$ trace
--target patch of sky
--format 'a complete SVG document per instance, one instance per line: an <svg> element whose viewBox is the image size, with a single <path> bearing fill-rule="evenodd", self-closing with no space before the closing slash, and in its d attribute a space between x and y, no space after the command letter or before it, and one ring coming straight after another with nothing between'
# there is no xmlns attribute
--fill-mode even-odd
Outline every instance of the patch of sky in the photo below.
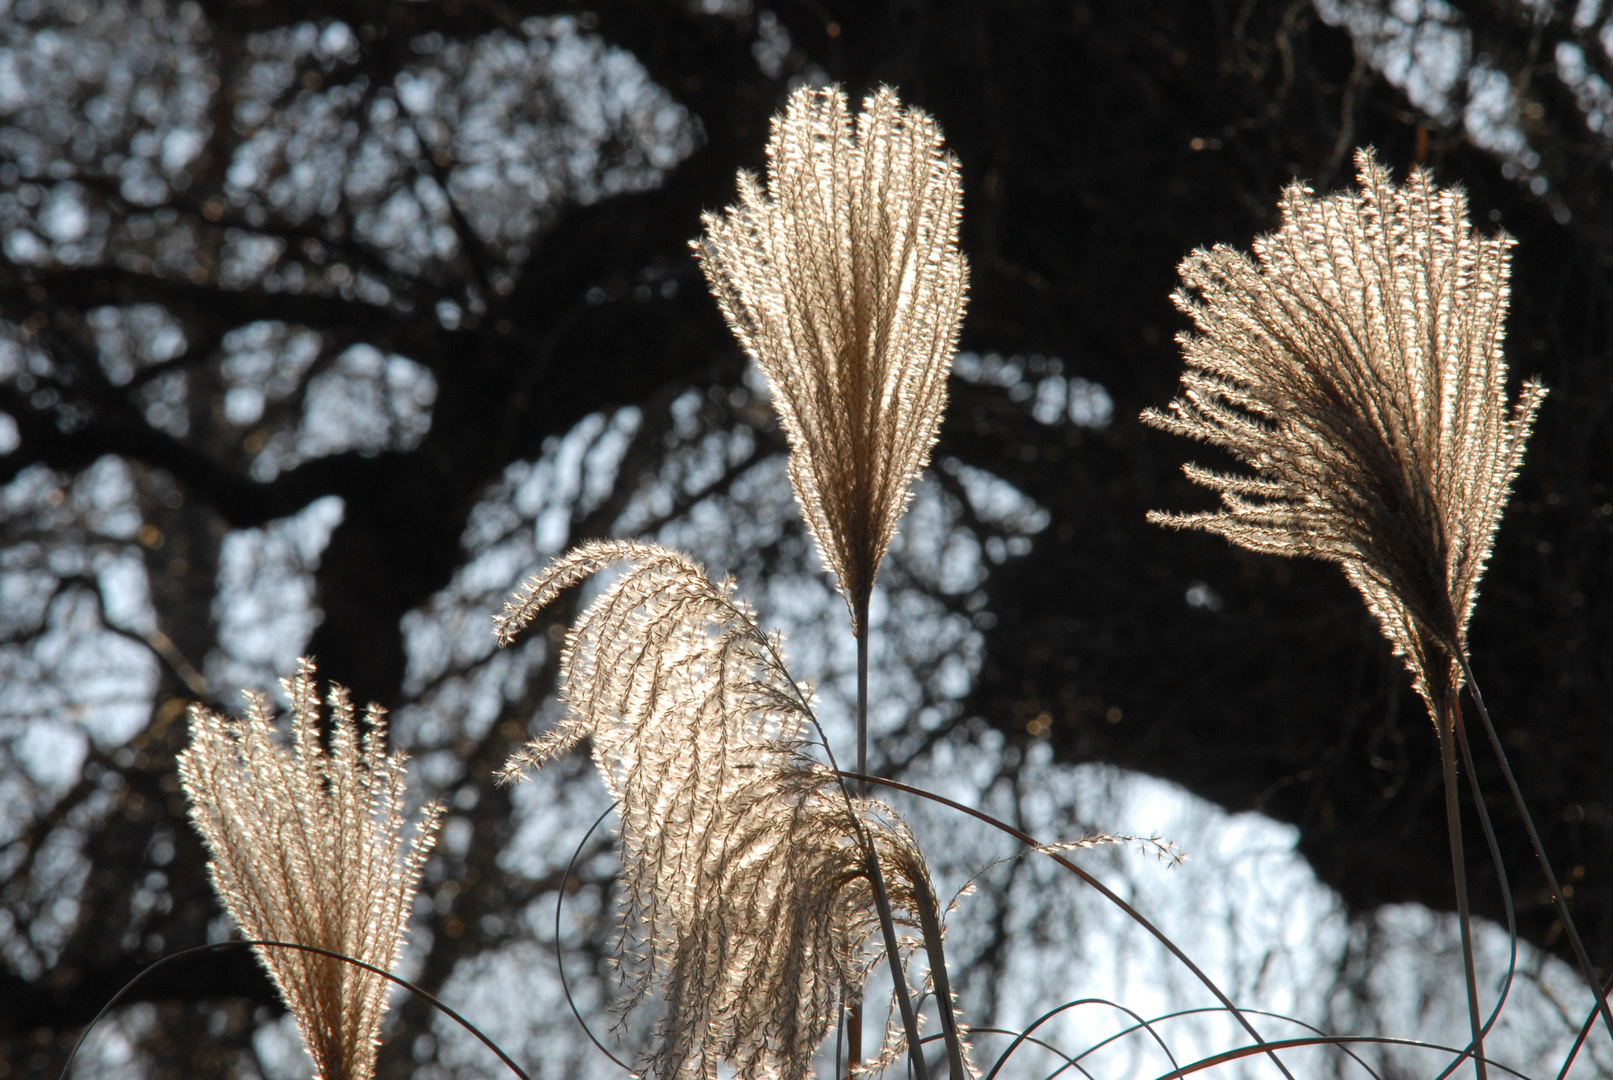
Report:
<svg viewBox="0 0 1613 1080"><path fill-rule="evenodd" d="M317 333L276 321L258 321L228 332L221 341L224 355L221 372L225 389L224 408L227 420L239 426L254 424L261 418L267 404L287 400L298 390L306 373L320 354L321 338Z"/></svg>
<svg viewBox="0 0 1613 1080"><path fill-rule="evenodd" d="M107 176L119 184L121 196L138 205L154 205L190 182L189 168L212 129L207 107L217 86L202 11L196 5L94 4L57 0L14 7L0 26L0 91L8 121L0 137L0 159L13 163L22 177L68 180L77 175ZM99 258L107 221L65 184L39 206L40 231L56 242L50 257L67 264ZM0 199L0 230L19 225L20 202Z"/></svg>
<svg viewBox="0 0 1613 1080"><path fill-rule="evenodd" d="M241 427L258 422L269 402L291 398L296 391L296 379L311 370L302 389L302 415L294 430L288 424L257 440L259 446L250 468L254 478L264 482L310 459L352 451L368 457L389 450L414 450L429 431L437 390L436 378L423 366L401 355L388 355L367 344L353 345L325 365L320 365L318 336L287 329L277 323L258 323L225 341L229 354L224 362L226 416Z"/></svg>
<svg viewBox="0 0 1613 1080"><path fill-rule="evenodd" d="M1555 51L1555 60L1558 77L1573 93L1589 130L1605 139L1613 140L1613 91L1605 80L1591 69L1580 45L1565 41L1558 44ZM1613 44L1613 26L1610 26L1608 42Z"/></svg>
<svg viewBox="0 0 1613 1080"><path fill-rule="evenodd" d="M146 725L157 676L156 662L143 639L154 627L144 566L132 539L140 521L128 472L122 461L107 456L70 481L38 465L25 470L0 492L0 626L4 643L0 645L0 755L19 768L0 800L0 816L8 820L25 806L45 804L78 779L79 770L92 745L104 751L120 745Z"/></svg>
<svg viewBox="0 0 1613 1080"><path fill-rule="evenodd" d="M1112 421L1114 405L1111 397L1101 384L1078 376L1064 374L1064 362L1058 358L1035 354L1028 356L1005 356L995 353L960 352L954 359L953 374L970 383L1004 388L1012 400L1024 404L1036 420L1049 426L1067 422L1081 428L1099 430L1107 428Z"/></svg>
<svg viewBox="0 0 1613 1080"><path fill-rule="evenodd" d="M576 19L526 19L518 34L502 30L467 41L450 41L431 33L411 41L412 59L389 86L376 91L342 80L335 64L358 44L343 22L307 23L251 36L236 93L236 122L247 134L227 169L227 195L252 220L272 212L295 222L347 209L356 235L401 270L415 274L460 255L455 207L500 265L490 281L501 293L513 288L512 268L525 260L532 237L562 206L653 186L699 144L699 123L650 78L634 56L580 29ZM300 68L316 64L335 82L293 91Z"/></svg>
<svg viewBox="0 0 1613 1080"><path fill-rule="evenodd" d="M533 922L548 925L542 940L518 942L462 962L443 989L491 1038L519 1061L532 1062L534 1080L601 1080L622 1075L619 1069L582 1036L565 1001L553 954L553 903L545 903L547 919L537 912ZM622 1057L629 1056L633 1038L622 1039L608 1011L612 1003L609 982L596 974L584 940L565 950L570 991L583 1015L592 1017L598 1035ZM500 1067L490 1051L456 1025L439 1019L433 1026L438 1059L458 1076ZM592 925L589 890L567 897L567 909L578 909L580 926ZM559 1009L535 1011L532 1006L538 1001L559 1003ZM642 1026L642 1016L621 1024L631 1031Z"/></svg>
<svg viewBox="0 0 1613 1080"><path fill-rule="evenodd" d="M262 1067L265 1080L314 1080L314 1065L308 1054L294 1018L289 1013L261 1024L254 1033L252 1042L255 1058Z"/></svg>
<svg viewBox="0 0 1613 1080"><path fill-rule="evenodd" d="M202 671L212 685L234 693L245 687L282 699L277 680L294 674L297 660L321 618L314 578L321 554L344 513L340 497L328 496L315 500L298 513L258 528L237 530L226 535L221 545L213 615L217 623L216 647L207 655Z"/></svg>
<svg viewBox="0 0 1613 1080"><path fill-rule="evenodd" d="M1316 11L1327 24L1344 27L1372 67L1407 95L1408 100L1439 126L1460 124L1472 142L1497 156L1507 177L1524 178L1535 195L1544 195L1549 185L1545 178L1532 173L1541 163L1522 126L1517 95L1509 77L1472 53L1472 35L1459 11L1444 0L1315 0ZM1557 215L1565 221L1566 206Z"/></svg>
<svg viewBox="0 0 1613 1080"><path fill-rule="evenodd" d="M548 639L540 632L528 633L513 647L496 653L490 620L521 580L567 546L575 518L586 514L616 488L618 468L643 419L638 409L627 407L607 416L598 413L584 418L565 436L550 440L538 461L513 463L471 512L462 541L468 556L449 584L427 604L407 614L402 623L407 664L405 690L417 699L399 711L393 727L399 738L416 750L454 742L464 735L480 738L511 706L529 693L529 682L550 658ZM461 766L446 767L441 784L456 782Z"/></svg>
<svg viewBox="0 0 1613 1080"><path fill-rule="evenodd" d="M138 304L123 307L107 306L90 309L86 320L95 337L99 362L108 379L116 386L128 385L145 369L182 356L188 346L182 327L163 307L153 304Z"/></svg>

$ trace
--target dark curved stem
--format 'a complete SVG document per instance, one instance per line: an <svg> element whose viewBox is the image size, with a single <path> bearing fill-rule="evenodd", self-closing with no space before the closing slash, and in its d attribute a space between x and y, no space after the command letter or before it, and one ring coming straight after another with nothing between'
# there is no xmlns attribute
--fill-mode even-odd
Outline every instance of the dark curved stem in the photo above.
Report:
<svg viewBox="0 0 1613 1080"><path fill-rule="evenodd" d="M1056 851L1049 851L1032 836L984 812L931 792L888 778L851 774L848 778L903 791L958 811L992 826L1032 848L1038 849L1098 892L1153 936L1213 994L1255 1041L1257 1050L1263 1048L1276 1067L1287 1080L1294 1080L1292 1075L1244 1014L1208 975L1199 968L1174 941L1130 904L1092 875Z"/></svg>
<svg viewBox="0 0 1613 1080"><path fill-rule="evenodd" d="M1600 1006L1594 1005L1581 1027L1577 1037L1557 1075L1556 1080L1564 1080L1572 1066L1589 1033L1594 1026L1600 1010ZM1613 987L1613 976L1607 982L1602 983L1602 993L1604 997Z"/></svg>
<svg viewBox="0 0 1613 1080"><path fill-rule="evenodd" d="M991 1027L971 1027L973 1033L1015 1036L1017 1045L1026 1043L1044 1048L1065 1061L1058 1072L1073 1068L1090 1080L1095 1080L1090 1072L1079 1063L1079 1059L1071 1056L1059 1047L1042 1039L1007 1029ZM944 1039L944 1035L925 1036L924 1042L929 1043Z"/></svg>
<svg viewBox="0 0 1613 1080"><path fill-rule="evenodd" d="M1480 1018L1466 876L1456 769L1455 730L1461 721L1457 687L1452 683L1443 692L1443 705L1436 719L1440 746L1448 835L1472 1036L1471 1048L1477 1080L1489 1080L1483 1052L1483 1026Z"/></svg>
<svg viewBox="0 0 1613 1080"><path fill-rule="evenodd" d="M870 839L866 860L868 875L873 891L898 1002L906 1033L912 1070L917 1080L929 1080L928 1066L924 1057L914 1009L898 945L892 912L875 846ZM857 685L857 756L860 774L866 774L867 749L869 598L865 592L856 601ZM850 1048L852 1059L848 1061L848 1076L860 1059L861 1005L855 1005L853 1029L857 1036ZM866 798L867 780L862 780L859 795ZM916 892L923 893L928 883L915 883ZM960 1073L954 1080L963 1080Z"/></svg>
<svg viewBox="0 0 1613 1080"><path fill-rule="evenodd" d="M1497 876L1507 921L1510 952L1507 972L1498 1000L1482 1030L1486 1036L1497 1021L1510 992L1516 971L1518 948L1515 911L1508 877L1473 760L1464 725L1456 727L1456 735L1480 822ZM1458 1058L1433 1079L1443 1080L1458 1068L1462 1058Z"/></svg>
<svg viewBox="0 0 1613 1080"><path fill-rule="evenodd" d="M1027 1030L1033 1030L1048 1019L1067 1008L1085 1004L1103 1004L1127 1013L1136 1021L1131 1027L1123 1029L1093 1044L1074 1058L1078 1061L1108 1045L1126 1037L1144 1028L1165 1048L1159 1035L1153 1031L1152 1025L1181 1017L1227 1011L1223 1006L1209 1006L1184 1009L1156 1016L1152 1021L1145 1020L1133 1011L1107 999L1092 998L1068 1003L1046 1013ZM1299 1026L1317 1036L1331 1038L1320 1028L1290 1016L1260 1009L1246 1009L1247 1014L1275 1019ZM1333 1043L1373 1080L1382 1080L1381 1075L1343 1041ZM1166 1053L1175 1069L1177 1064L1167 1048ZM1169 1076L1181 1077L1179 1071Z"/></svg>
<svg viewBox="0 0 1613 1080"><path fill-rule="evenodd" d="M893 916L876 851L869 851L865 864L874 895L896 994L908 1041L910 1065L917 1080L929 1080L928 1066L923 1054L917 1023L917 1019L906 978L895 930Z"/></svg>
<svg viewBox="0 0 1613 1080"><path fill-rule="evenodd" d="M1401 1037L1360 1035L1356 1036L1314 1036L1284 1040L1276 1040L1256 1046L1243 1047L1211 1056L1185 1066L1180 1070L1184 1074L1196 1073L1232 1061L1249 1057L1275 1049L1355 1044L1401 1046L1465 1055L1467 1051L1453 1047L1415 1039ZM1527 1075L1498 1061L1486 1060L1485 1064L1520 1080L1532 1080ZM1158 1080L1167 1080L1172 1074L1166 1074Z"/></svg>
<svg viewBox="0 0 1613 1080"><path fill-rule="evenodd" d="M1607 996L1586 951L1533 821L1511 769L1509 761L1484 703L1481 692L1466 657L1459 652L1456 658L1498 761L1508 788L1525 827L1538 860L1546 878L1557 913L1568 936L1582 975L1596 996L1597 1005L1609 1034L1613 1038L1613 1012L1609 1008Z"/></svg>
<svg viewBox="0 0 1613 1080"><path fill-rule="evenodd" d="M81 1033L64 1065L60 1080L67 1080L74 1059L94 1027L130 991L148 975L172 962L200 953L241 947L289 949L311 953L335 959L380 976L420 997L454 1021L484 1044L521 1080L532 1080L501 1048L462 1015L422 988L381 968L334 951L299 943L256 940L234 940L197 946L164 956L143 969L122 986L101 1009Z"/></svg>
<svg viewBox="0 0 1613 1080"><path fill-rule="evenodd" d="M1135 1022L1133 1027L1106 1039L1069 1060L1069 1064L1086 1074L1086 1070L1079 1065L1080 1060L1102 1046L1139 1029L1146 1030L1163 1052L1175 1070L1172 1076L1180 1078L1180 1068L1172 1051L1153 1025L1159 1018L1152 1022L1127 1007L1104 998L1084 998L1064 1003L1046 1012L1021 1032L1001 1032L1015 1035L1014 1039L1000 1055L984 1080L994 1080L1016 1049L1027 1041L1047 1045L1031 1035L1036 1029L1062 1012L1087 1004L1100 1004L1123 1012ZM990 1031L996 1029L974 1028L973 1031Z"/></svg>
<svg viewBox="0 0 1613 1080"><path fill-rule="evenodd" d="M599 816L579 842L568 863L557 893L555 917L555 959L564 994L573 1014L589 1039L603 1054L625 1071L631 1074L632 1069L603 1044L583 1017L573 998L564 966L561 942L561 917L566 888L577 860L589 839L612 810L616 809L618 804L614 801Z"/></svg>
<svg viewBox="0 0 1613 1080"><path fill-rule="evenodd" d="M934 898L927 881L914 882L916 901L948 1057L950 1080L968 1080L969 1075L965 1069L961 1039L958 1031L943 946L942 935Z"/></svg>

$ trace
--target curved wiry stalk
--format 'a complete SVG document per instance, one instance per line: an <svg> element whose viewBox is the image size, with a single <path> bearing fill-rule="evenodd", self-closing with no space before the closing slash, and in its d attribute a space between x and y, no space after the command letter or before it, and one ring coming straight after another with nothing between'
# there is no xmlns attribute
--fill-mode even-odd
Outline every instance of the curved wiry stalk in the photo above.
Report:
<svg viewBox="0 0 1613 1080"><path fill-rule="evenodd" d="M485 1045L521 1080L532 1080L499 1046L461 1014L418 985L362 960L334 951L301 943L261 940L241 939L206 944L185 949L160 958L133 976L106 1002L83 1030L64 1064L59 1080L68 1080L73 1061L87 1039L90 1032L131 990L149 975L171 963L197 954L239 947L285 949L323 956L349 964L401 987L418 996L455 1022Z"/></svg>
<svg viewBox="0 0 1613 1080"><path fill-rule="evenodd" d="M1609 1008L1606 994L1585 949L1540 838L1511 769L1509 761L1484 703L1482 695L1466 658L1459 655L1457 659L1515 805L1519 813L1545 876L1559 917L1568 936L1582 974L1596 996L1598 1009L1609 1032L1613 1037L1613 1012Z"/></svg>
<svg viewBox="0 0 1613 1080"><path fill-rule="evenodd" d="M1456 771L1455 730L1460 724L1460 712L1457 688L1453 685L1447 688L1436 720L1441 756L1447 829L1455 893L1472 1039L1472 1056L1478 1080L1488 1080L1483 1051L1483 1027L1480 1019L1466 875Z"/></svg>
<svg viewBox="0 0 1613 1080"><path fill-rule="evenodd" d="M614 800L592 824L574 850L561 879L557 894L555 914L555 957L557 970L565 997L574 1016L593 1045L625 1072L631 1074L633 1070L602 1043L582 1015L576 1004L571 992L563 961L561 941L561 917L566 888L577 860L588 840L618 804Z"/></svg>
<svg viewBox="0 0 1613 1080"><path fill-rule="evenodd" d="M1182 1068L1182 1074L1196 1073L1233 1061L1280 1049L1354 1044L1368 1044L1409 1047L1465 1055L1465 1050L1441 1044L1404 1037L1358 1035L1354 1036L1315 1036L1283 1040L1274 1040L1260 1045L1243 1047L1207 1057ZM1519 1080L1533 1080L1528 1075L1492 1059L1486 1059L1484 1064ZM1167 1080L1172 1074L1167 1074L1158 1080Z"/></svg>
<svg viewBox="0 0 1613 1080"><path fill-rule="evenodd" d="M1174 941L1130 904L1092 875L1056 851L1049 850L1029 834L984 812L939 795L892 779L862 775L844 774L848 777L912 794L962 812L1004 832L1030 847L1037 848L1092 887L1158 940L1220 1001L1256 1042L1257 1048L1269 1046L1243 1013L1208 975L1199 968ZM1291 1073L1274 1052L1275 1044L1270 1044L1272 1048L1266 1051L1273 1063L1287 1080L1294 1080Z"/></svg>
<svg viewBox="0 0 1613 1080"><path fill-rule="evenodd" d="M1508 877L1477 775L1464 725L1455 730L1479 819L1497 876L1508 928L1510 952L1507 972L1497 1002L1482 1030L1487 1036L1497 1020L1510 993L1517 967L1518 941L1515 912ZM1463 1058L1459 1057L1433 1079L1443 1080L1458 1068Z"/></svg>

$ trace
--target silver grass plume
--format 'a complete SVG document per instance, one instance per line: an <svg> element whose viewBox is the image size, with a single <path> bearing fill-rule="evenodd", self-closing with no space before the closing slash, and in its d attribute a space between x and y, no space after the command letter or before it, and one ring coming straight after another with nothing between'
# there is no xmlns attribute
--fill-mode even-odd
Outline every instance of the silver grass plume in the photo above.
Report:
<svg viewBox="0 0 1613 1080"><path fill-rule="evenodd" d="M244 718L223 718L196 704L190 710L191 745L177 757L181 782L191 801L191 816L213 856L208 867L216 892L247 938L311 945L389 969L399 961L420 871L434 839L442 808L431 803L405 840L407 778L403 755L386 753L384 712L371 704L360 737L346 690L331 687L329 751L322 746L314 664L303 658L295 679L281 682L292 703L292 745L289 751L275 739L273 714L262 697L248 692ZM257 954L296 1020L320 1080L366 1080L373 1075L388 986L383 977L326 956L288 949L257 948Z"/></svg>
<svg viewBox="0 0 1613 1080"><path fill-rule="evenodd" d="M791 447L789 470L798 505L856 621L936 436L965 302L967 269L957 244L962 195L956 159L943 151L940 130L925 112L903 107L890 87L868 96L854 124L842 90L801 88L773 121L765 192L754 175L739 173L739 205L704 217L705 236L694 244L719 307L745 350L764 370Z"/></svg>
<svg viewBox="0 0 1613 1080"><path fill-rule="evenodd" d="M864 863L867 842L876 848L896 920L909 928L919 925L918 888L934 908L922 855L903 821L884 803L848 797L833 771L806 755L809 691L793 682L781 661L782 639L762 633L730 584L713 584L689 557L655 545L602 540L573 549L526 583L495 620L497 640L505 645L561 592L609 566L630 564L579 617L567 635L559 676L566 717L510 759L504 774L510 781L586 742L619 812L630 1004L653 990L664 1004L644 1070L658 1080L712 1079L725 1058L741 1080L804 1080L836 1014L842 987L860 988L879 952L869 946L880 927ZM901 1048L893 1028L886 1045Z"/></svg>
<svg viewBox="0 0 1613 1080"><path fill-rule="evenodd" d="M1254 476L1223 474L1188 464L1188 477L1221 493L1223 509L1208 513L1148 515L1159 524L1212 531L1254 551L1318 557L1340 563L1413 675L1415 686L1437 716L1456 685L1477 589L1544 387L1527 380L1515 405L1507 407L1507 366L1502 354L1512 239L1504 234L1482 239L1469 225L1464 193L1438 187L1419 169L1399 188L1368 150L1356 155L1360 190L1318 198L1298 183L1284 191L1281 228L1252 244L1257 262L1227 246L1195 251L1179 267L1183 282L1172 298L1199 330L1179 337L1188 367L1168 412L1146 411L1146 423L1220 447L1251 468Z"/></svg>

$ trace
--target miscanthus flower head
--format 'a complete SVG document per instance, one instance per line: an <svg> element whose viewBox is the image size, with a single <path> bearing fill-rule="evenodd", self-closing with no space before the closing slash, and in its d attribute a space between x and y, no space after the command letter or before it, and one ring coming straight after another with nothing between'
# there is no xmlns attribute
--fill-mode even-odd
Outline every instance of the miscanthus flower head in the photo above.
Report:
<svg viewBox="0 0 1613 1080"><path fill-rule="evenodd" d="M559 592L610 566L628 564L574 624L567 636L560 670L565 718L512 758L505 770L509 780L588 741L601 776L619 808L627 958L623 966L634 999L654 991L663 1009L644 1068L656 1080L714 1080L722 1060L743 1080L802 1080L811 1074L811 1056L829 1033L844 988L860 989L877 952L879 923L864 852L876 850L896 921L918 927L917 889L930 889L920 850L902 820L884 803L848 797L832 771L806 754L808 692L791 680L781 660L782 641L758 631L749 608L684 554L647 544L607 541L586 544L559 558L523 586L495 622L499 641L506 644ZM900 1048L898 1029L888 1027L887 1056Z"/></svg>
<svg viewBox="0 0 1613 1080"><path fill-rule="evenodd" d="M957 244L962 195L956 159L943 151L939 127L923 111L904 107L889 87L870 95L854 120L839 88L796 91L771 129L766 187L748 173L739 174L739 205L704 217L705 236L694 245L724 316L744 348L765 372L791 448L789 472L800 509L855 620L935 440L965 302L967 268Z"/></svg>
<svg viewBox="0 0 1613 1080"><path fill-rule="evenodd" d="M212 854L208 869L221 900L249 939L314 945L389 970L400 958L419 874L434 839L442 808L432 803L406 838L406 771L402 754L385 752L385 714L372 704L360 736L345 689L331 687L329 750L322 745L313 662L301 659L297 678L282 683L292 702L292 746L288 749L276 739L273 714L262 697L250 693L244 718L221 717L200 706L191 706L191 745L178 756L179 777L191 801L191 816ZM291 949L260 947L255 950L295 1019L321 1080L363 1080L373 1075L388 986L381 976L330 957Z"/></svg>
<svg viewBox="0 0 1613 1080"><path fill-rule="evenodd" d="M1196 251L1181 263L1182 285L1172 298L1197 328L1179 337L1186 363L1182 392L1165 411L1145 411L1145 422L1220 447L1250 468L1250 474L1227 474L1187 465L1188 477L1221 493L1222 509L1203 513L1149 515L1160 524L1215 532L1254 551L1321 557L1341 564L1412 673L1417 689L1429 702L1455 681L1479 582L1544 389L1530 380L1510 406L1503 346L1512 238L1479 236L1469 225L1464 193L1437 185L1420 169L1399 187L1368 150L1356 156L1360 190L1319 197L1298 183L1284 191L1279 230L1254 242L1254 259L1226 246Z"/></svg>

